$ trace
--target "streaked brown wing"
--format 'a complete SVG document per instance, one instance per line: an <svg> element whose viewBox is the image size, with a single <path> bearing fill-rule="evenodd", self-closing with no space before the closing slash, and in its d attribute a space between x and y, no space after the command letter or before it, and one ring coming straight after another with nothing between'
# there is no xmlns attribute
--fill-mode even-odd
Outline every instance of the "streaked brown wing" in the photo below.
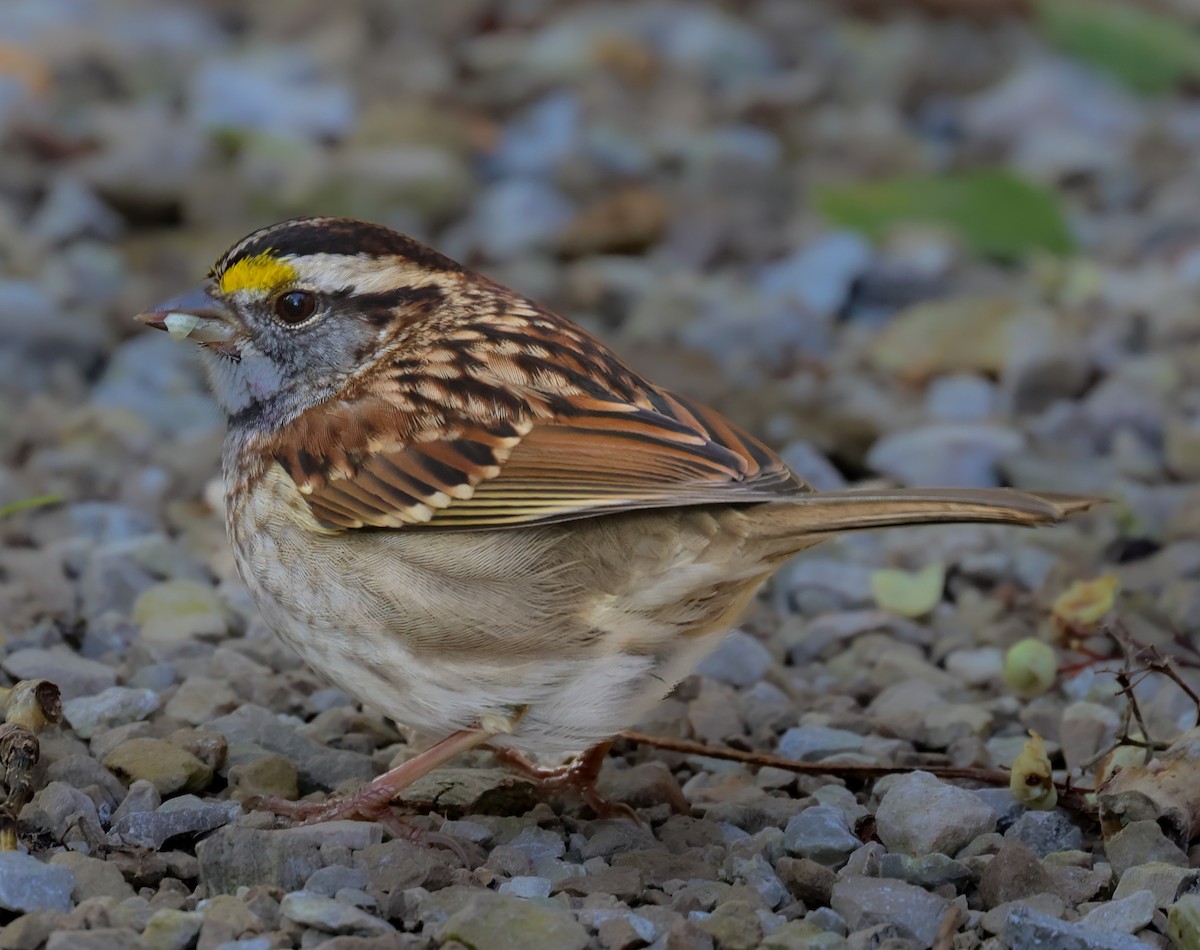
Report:
<svg viewBox="0 0 1200 950"><path fill-rule="evenodd" d="M762 502L809 490L771 450L710 409L651 386L578 327L517 297L494 297L493 322L479 321L439 335L419 351L413 343L389 365L389 372L370 379L368 392L315 407L298 418L267 452L293 478L318 520L335 528L476 528L549 523L629 510L668 506Z"/></svg>
<svg viewBox="0 0 1200 950"><path fill-rule="evenodd" d="M317 519L333 527L498 527L556 522L627 510L684 505L757 502L808 490L772 451L711 410L666 393L655 393L655 409L623 406L534 425L507 423L458 427L445 438L391 447L363 459L353 471L306 483L301 472L292 471Z"/></svg>
<svg viewBox="0 0 1200 950"><path fill-rule="evenodd" d="M402 527L426 524L453 505L469 501L479 483L498 477L504 463L520 440L520 432L528 427L498 424L489 429L470 426L458 427L443 439L389 447L373 453L362 460L353 472L305 484L298 481L316 518L331 526L348 528L369 527Z"/></svg>
<svg viewBox="0 0 1200 950"><path fill-rule="evenodd" d="M724 503L746 503L776 499L782 494L808 490L770 449L739 430L715 412L662 392L655 394L656 409L581 416L566 424L536 426L517 446L497 477L480 483L467 501L450 505L431 521L438 527L478 527L558 522L610 512L659 507Z"/></svg>

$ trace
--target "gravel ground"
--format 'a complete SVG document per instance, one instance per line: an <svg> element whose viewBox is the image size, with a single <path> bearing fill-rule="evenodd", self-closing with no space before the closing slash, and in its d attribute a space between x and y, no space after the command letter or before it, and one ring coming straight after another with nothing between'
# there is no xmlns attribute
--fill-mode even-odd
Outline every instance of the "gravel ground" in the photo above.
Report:
<svg viewBox="0 0 1200 950"><path fill-rule="evenodd" d="M1043 737L1057 777L1092 785L1096 758L1126 727L1112 619L1140 644L1189 659L1200 616L1200 193L1195 189L1200 108L1187 92L1137 90L1065 53L1010 3L631 3L465 0L439 4L110 0L21 0L0 6L0 662L8 680L47 678L61 686L67 724L43 733L38 791L19 816L21 851L0 853L0 947L55 950L330 947L607 948L1141 947L1200 946L1200 853L1181 829L1139 812L1100 826L1076 807L1027 812L1006 788L944 782L926 769L1010 766L1032 728ZM811 762L911 768L882 780L796 773L620 741L604 767L602 791L637 808L642 824L596 819L574 801L547 801L482 755L442 770L409 792L415 825L454 838L463 854L415 845L362 822L287 829L243 805L256 794L323 795L358 784L412 753L414 736L324 684L265 629L234 573L223 530L217 469L222 427L188 348L133 326L130 314L193 281L235 237L278 218L312 212L356 214L397 226L590 326L656 380L708 401L769 440L819 488L872 479L915 485L1011 485L1102 493L1114 503L1073 523L1033 533L965 525L836 539L780 571L739 631L643 725L644 732ZM1133 675L1145 736L1164 744L1195 726L1196 707L1167 676ZM1015 175L1051 212L991 196L965 222L918 178ZM1006 651L1029 637L1054 647L1060 675L1038 686L1004 674ZM1112 574L1118 585L1083 597L1110 625L1054 603L1074 583ZM845 201L915 208L882 230L844 210Z"/></svg>

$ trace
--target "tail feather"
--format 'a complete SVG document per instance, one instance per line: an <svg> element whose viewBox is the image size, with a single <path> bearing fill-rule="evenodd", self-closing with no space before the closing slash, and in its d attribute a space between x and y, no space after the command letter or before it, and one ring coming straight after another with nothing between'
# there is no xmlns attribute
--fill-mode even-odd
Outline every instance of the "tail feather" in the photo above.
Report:
<svg viewBox="0 0 1200 950"><path fill-rule="evenodd" d="M1028 492L1012 489L913 489L857 490L801 495L787 502L770 504L760 522L763 538L821 534L913 524L965 522L986 522L1032 526L1057 522L1103 501L1099 498L1050 492Z"/></svg>

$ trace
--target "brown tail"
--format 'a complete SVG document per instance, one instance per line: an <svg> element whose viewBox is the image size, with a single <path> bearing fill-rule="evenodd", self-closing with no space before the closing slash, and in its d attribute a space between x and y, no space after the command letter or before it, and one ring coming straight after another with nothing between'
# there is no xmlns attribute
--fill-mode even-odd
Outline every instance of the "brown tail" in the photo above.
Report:
<svg viewBox="0 0 1200 950"><path fill-rule="evenodd" d="M1012 489L919 489L853 490L797 496L794 500L772 504L760 523L764 537L781 537L820 534L911 524L965 522L989 522L1032 526L1057 522L1103 501L1099 498L1048 492L1033 493Z"/></svg>

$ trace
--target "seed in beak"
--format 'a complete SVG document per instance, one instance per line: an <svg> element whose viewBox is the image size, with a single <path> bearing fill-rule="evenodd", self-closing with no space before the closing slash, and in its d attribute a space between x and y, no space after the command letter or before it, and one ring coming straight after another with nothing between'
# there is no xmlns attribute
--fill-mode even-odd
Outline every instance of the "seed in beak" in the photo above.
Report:
<svg viewBox="0 0 1200 950"><path fill-rule="evenodd" d="M187 338L200 322L200 318L192 314L177 312L171 312L164 318L163 322L170 336L177 340L183 340Z"/></svg>

